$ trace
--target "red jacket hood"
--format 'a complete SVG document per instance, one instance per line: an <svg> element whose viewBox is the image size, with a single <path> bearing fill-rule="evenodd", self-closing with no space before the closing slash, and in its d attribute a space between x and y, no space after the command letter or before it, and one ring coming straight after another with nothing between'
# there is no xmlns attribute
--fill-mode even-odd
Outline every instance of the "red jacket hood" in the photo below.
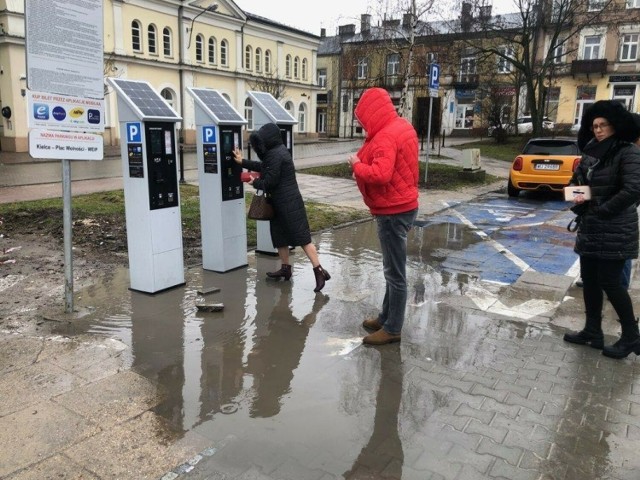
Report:
<svg viewBox="0 0 640 480"><path fill-rule="evenodd" d="M399 117L387 91L381 88L373 88L366 90L358 102L354 114L367 133L367 137L372 137L386 125L388 125L394 118Z"/></svg>

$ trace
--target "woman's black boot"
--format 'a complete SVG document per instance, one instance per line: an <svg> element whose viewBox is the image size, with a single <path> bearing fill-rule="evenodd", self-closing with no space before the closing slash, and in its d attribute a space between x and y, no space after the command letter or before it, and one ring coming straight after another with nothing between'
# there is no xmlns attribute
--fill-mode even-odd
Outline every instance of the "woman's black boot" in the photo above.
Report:
<svg viewBox="0 0 640 480"><path fill-rule="evenodd" d="M604 345L604 338L601 326L601 318L591 318L587 317L584 329L578 332L566 333L563 338L566 342L583 345L589 345L593 348L599 349L603 349Z"/></svg>
<svg viewBox="0 0 640 480"><path fill-rule="evenodd" d="M598 333L591 333L585 329L578 332L566 333L563 338L566 342L583 345L589 345L593 348L599 349L603 349L604 345L604 337L602 332Z"/></svg>
<svg viewBox="0 0 640 480"><path fill-rule="evenodd" d="M313 292L320 292L324 288L325 282L331 278L330 274L325 270L323 269L321 265L317 265L319 266L313 268L314 276L315 274L316 286Z"/></svg>
<svg viewBox="0 0 640 480"><path fill-rule="evenodd" d="M604 346L602 354L608 357L618 359L626 358L632 352L640 356L640 335L638 327L638 320L628 322L621 322L622 330L621 338L611 346Z"/></svg>
<svg viewBox="0 0 640 480"><path fill-rule="evenodd" d="M282 264L280 270L272 272L267 272L267 277L274 279L278 279L283 278L286 282L291 278L292 274L292 266L288 264Z"/></svg>

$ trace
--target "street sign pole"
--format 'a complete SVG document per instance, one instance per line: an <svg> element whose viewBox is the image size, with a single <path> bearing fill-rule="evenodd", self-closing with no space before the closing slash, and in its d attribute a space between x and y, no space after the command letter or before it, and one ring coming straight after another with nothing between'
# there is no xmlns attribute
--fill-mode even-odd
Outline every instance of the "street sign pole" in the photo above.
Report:
<svg viewBox="0 0 640 480"><path fill-rule="evenodd" d="M440 66L437 64L433 63L429 65L429 94L430 98L429 105L429 114L427 132L427 145L425 163L425 175L424 182L426 187L428 175L428 169L430 149L430 141L433 107L433 97L437 98L439 95L439 84Z"/></svg>
<svg viewBox="0 0 640 480"><path fill-rule="evenodd" d="M73 268L72 245L72 216L71 171L70 160L63 158L62 165L63 201L64 258L65 270L65 313L73 313Z"/></svg>
<svg viewBox="0 0 640 480"><path fill-rule="evenodd" d="M426 150L425 169L425 175L424 179L425 187L426 189L428 173L429 157L431 147L430 146L430 137L431 131L432 115L433 101L433 97L430 97L429 106L429 114L427 132L427 146Z"/></svg>

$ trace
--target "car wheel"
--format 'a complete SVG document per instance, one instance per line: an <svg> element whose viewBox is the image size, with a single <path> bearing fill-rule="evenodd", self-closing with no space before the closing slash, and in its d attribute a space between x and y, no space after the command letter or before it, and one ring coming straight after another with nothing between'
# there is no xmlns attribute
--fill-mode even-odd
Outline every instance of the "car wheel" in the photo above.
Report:
<svg viewBox="0 0 640 480"><path fill-rule="evenodd" d="M508 182L507 188L507 192L509 197L518 197L520 192L519 188L514 187L511 180L511 177L509 177Z"/></svg>

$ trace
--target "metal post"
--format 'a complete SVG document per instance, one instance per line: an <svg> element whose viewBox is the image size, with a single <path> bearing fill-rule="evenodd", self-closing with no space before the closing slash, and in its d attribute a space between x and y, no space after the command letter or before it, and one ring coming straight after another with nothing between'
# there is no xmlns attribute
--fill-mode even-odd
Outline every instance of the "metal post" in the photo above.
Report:
<svg viewBox="0 0 640 480"><path fill-rule="evenodd" d="M63 201L63 225L64 247L65 281L65 313L73 313L73 268L72 245L72 219L71 196L71 184L70 161L66 159L62 161Z"/></svg>
<svg viewBox="0 0 640 480"><path fill-rule="evenodd" d="M180 176L179 183L183 184L187 182L185 182L184 173L184 152L183 154L184 148L182 143L182 139L180 139L179 154L179 160Z"/></svg>
<svg viewBox="0 0 640 480"><path fill-rule="evenodd" d="M429 106L429 114L427 132L427 145L425 165L425 172L424 183L426 188L427 182L428 168L429 160L429 156L430 146L429 146L431 130L432 112L433 101L433 97L430 97Z"/></svg>

